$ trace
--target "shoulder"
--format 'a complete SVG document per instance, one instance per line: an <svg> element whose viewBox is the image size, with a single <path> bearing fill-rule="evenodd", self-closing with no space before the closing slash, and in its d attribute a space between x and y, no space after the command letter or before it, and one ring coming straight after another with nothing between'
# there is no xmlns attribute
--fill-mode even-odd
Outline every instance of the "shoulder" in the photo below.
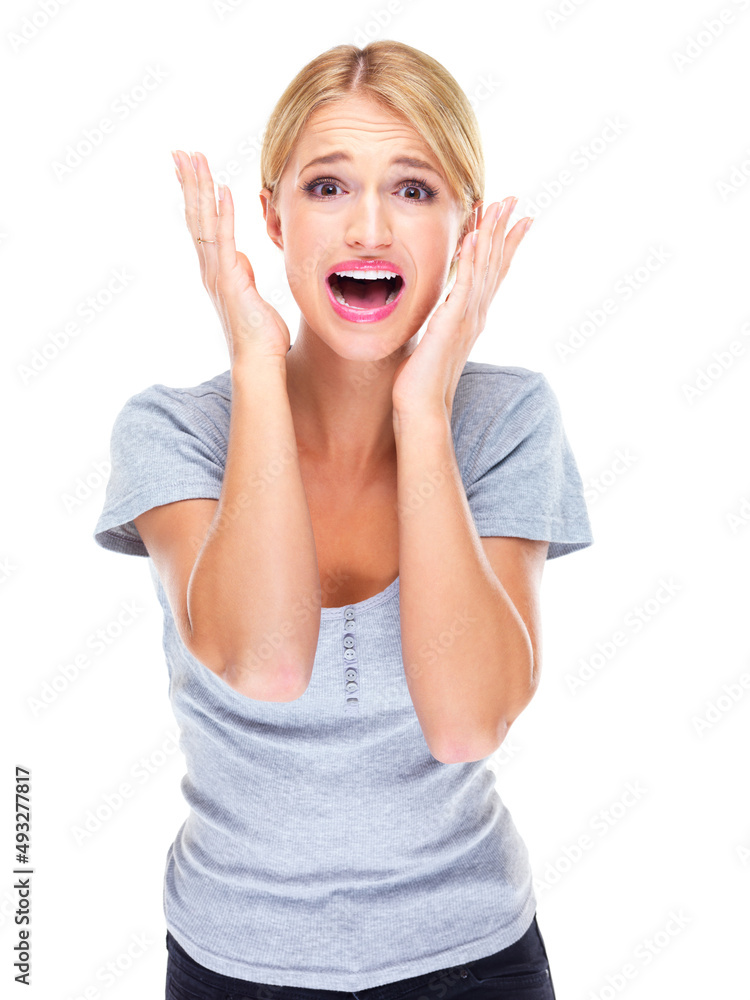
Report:
<svg viewBox="0 0 750 1000"><path fill-rule="evenodd" d="M488 363L467 361L460 377L456 392L456 401L461 410L479 409L489 404L518 402L529 396L540 396L552 391L544 373L517 366L501 366Z"/></svg>
<svg viewBox="0 0 750 1000"><path fill-rule="evenodd" d="M152 384L130 396L126 401L125 407L136 406L146 407L151 406L158 407L220 409L231 402L231 374L228 370L196 385L184 387L178 386L170 386L160 383Z"/></svg>
<svg viewBox="0 0 750 1000"><path fill-rule="evenodd" d="M113 432L115 436L121 433L151 436L168 427L225 441L228 434L231 403L231 372L227 370L194 386L170 386L160 383L149 385L128 397L116 417Z"/></svg>
<svg viewBox="0 0 750 1000"><path fill-rule="evenodd" d="M544 373L517 366L502 366L476 362L466 362L455 393L451 425L456 456L462 476L470 480L500 462L509 459L515 464L533 464L539 452L554 446L562 434L562 420L558 401Z"/></svg>
<svg viewBox="0 0 750 1000"><path fill-rule="evenodd" d="M481 427L489 422L502 423L510 430L514 424L527 426L544 417L559 417L559 405L554 392L544 373L517 366L500 366L487 363L470 361L465 364L456 389L452 418L453 430L460 433L472 426Z"/></svg>

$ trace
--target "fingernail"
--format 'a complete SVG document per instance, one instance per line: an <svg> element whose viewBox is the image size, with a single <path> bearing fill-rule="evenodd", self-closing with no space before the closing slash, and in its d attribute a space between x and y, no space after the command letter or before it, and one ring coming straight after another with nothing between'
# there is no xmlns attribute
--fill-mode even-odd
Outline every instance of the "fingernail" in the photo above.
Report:
<svg viewBox="0 0 750 1000"><path fill-rule="evenodd" d="M524 235L529 230L534 220L534 217L530 217L527 222L524 228Z"/></svg>
<svg viewBox="0 0 750 1000"><path fill-rule="evenodd" d="M178 170L180 169L180 163L179 158L177 155L176 151L172 150L171 153L172 156L175 164Z"/></svg>
<svg viewBox="0 0 750 1000"><path fill-rule="evenodd" d="M195 153L191 153L190 156L191 162L193 166L197 173L198 165L197 159Z"/></svg>
<svg viewBox="0 0 750 1000"><path fill-rule="evenodd" d="M496 216L496 220L499 219L499 218L503 211L506 203L507 198L506 200L501 201L497 210Z"/></svg>

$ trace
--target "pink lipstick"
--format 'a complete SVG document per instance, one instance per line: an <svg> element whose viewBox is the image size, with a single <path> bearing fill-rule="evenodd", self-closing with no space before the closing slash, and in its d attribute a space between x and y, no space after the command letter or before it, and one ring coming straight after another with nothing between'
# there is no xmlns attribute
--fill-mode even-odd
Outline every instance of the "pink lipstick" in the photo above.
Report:
<svg viewBox="0 0 750 1000"><path fill-rule="evenodd" d="M351 259L338 263L330 268L325 277L325 284L330 302L339 316L351 322L377 322L389 316L399 303L406 283L401 269L391 261L380 259ZM384 296L385 300L373 305L367 303ZM345 297L346 292L353 301L348 301ZM357 272L364 272L361 278L357 277ZM372 281L372 288L366 285Z"/></svg>

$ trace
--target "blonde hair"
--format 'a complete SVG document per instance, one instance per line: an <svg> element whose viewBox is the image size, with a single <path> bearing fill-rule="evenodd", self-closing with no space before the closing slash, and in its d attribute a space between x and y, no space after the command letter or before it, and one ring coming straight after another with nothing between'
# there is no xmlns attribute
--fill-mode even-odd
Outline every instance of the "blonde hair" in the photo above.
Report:
<svg viewBox="0 0 750 1000"><path fill-rule="evenodd" d="M468 232L473 219L473 204L484 199L485 169L478 121L466 95L455 79L442 64L424 52L398 41L381 40L372 42L361 49L348 43L330 48L305 65L288 85L276 104L266 124L260 157L261 186L270 190L275 204L280 178L305 124L316 108L352 95L371 97L389 112L407 121L420 135L434 154L453 194L464 209L461 237ZM447 280L452 280L458 263L453 260Z"/></svg>

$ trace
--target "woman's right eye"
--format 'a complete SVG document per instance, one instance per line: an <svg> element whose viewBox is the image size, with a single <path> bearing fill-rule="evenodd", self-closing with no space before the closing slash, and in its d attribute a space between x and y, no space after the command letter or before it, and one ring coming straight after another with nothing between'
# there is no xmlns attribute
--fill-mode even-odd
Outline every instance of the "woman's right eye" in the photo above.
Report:
<svg viewBox="0 0 750 1000"><path fill-rule="evenodd" d="M319 194L313 194L313 196L318 198L327 199L331 197L330 189L341 187L335 180L328 178L324 178L311 181L303 185L303 190L313 193L316 187L321 187L325 193Z"/></svg>

